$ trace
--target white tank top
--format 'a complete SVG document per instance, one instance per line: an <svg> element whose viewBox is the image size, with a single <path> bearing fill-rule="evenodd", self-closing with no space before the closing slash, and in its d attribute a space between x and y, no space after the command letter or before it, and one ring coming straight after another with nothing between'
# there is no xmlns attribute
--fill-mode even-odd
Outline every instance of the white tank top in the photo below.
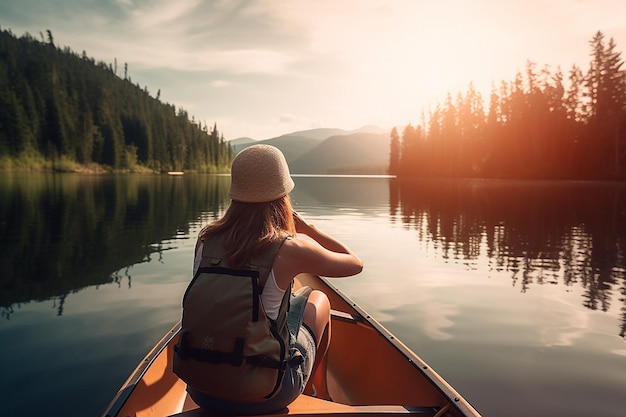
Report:
<svg viewBox="0 0 626 417"><path fill-rule="evenodd" d="M261 296L261 300L266 313L269 318L273 320L277 319L282 299L286 290L281 289L277 284L274 273L272 268L268 277Z"/></svg>
<svg viewBox="0 0 626 417"><path fill-rule="evenodd" d="M264 309L268 317L273 320L277 319L283 295L286 291L278 287L272 268L269 275L261 296L261 301ZM194 257L193 274L195 275L199 267L202 256L203 244L202 242L198 248Z"/></svg>

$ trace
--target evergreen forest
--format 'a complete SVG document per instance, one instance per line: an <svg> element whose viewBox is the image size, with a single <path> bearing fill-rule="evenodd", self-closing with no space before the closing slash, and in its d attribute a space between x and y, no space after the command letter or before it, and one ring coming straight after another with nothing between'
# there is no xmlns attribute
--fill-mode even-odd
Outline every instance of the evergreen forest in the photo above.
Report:
<svg viewBox="0 0 626 417"><path fill-rule="evenodd" d="M116 61L112 64L94 61L84 51L79 55L68 47L60 48L55 45L53 36L50 30L36 38L27 33L18 38L9 30L0 30L0 169L52 169L56 170L177 171L219 172L228 170L234 152L214 125L210 127L191 118L185 110L160 101L160 89L154 98L145 87L133 84L125 63L122 75Z"/></svg>
<svg viewBox="0 0 626 417"><path fill-rule="evenodd" d="M391 131L389 173L402 177L510 178L531 179L584 179L605 180L626 179L626 72L622 67L624 62L613 38L608 40L599 30L589 42L591 61L587 70L573 64L566 75L559 67L554 71L547 66L540 68L535 62L527 61L524 72L518 72L513 81L493 84L489 100L484 100L471 83L466 94L448 95L444 101L426 114L422 112L420 124L406 126L401 133L395 128Z"/></svg>

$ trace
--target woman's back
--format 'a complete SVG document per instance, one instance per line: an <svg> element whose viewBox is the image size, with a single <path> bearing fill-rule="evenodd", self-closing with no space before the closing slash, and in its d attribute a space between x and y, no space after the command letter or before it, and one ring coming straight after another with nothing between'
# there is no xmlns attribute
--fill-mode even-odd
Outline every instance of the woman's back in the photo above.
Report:
<svg viewBox="0 0 626 417"><path fill-rule="evenodd" d="M219 412L247 414L259 414L278 410L291 402L304 391L326 394L326 354L330 341L330 304L325 294L319 291L307 291L297 294L291 294L292 282L299 273L307 273L332 277L343 277L358 274L363 268L362 262L347 246L308 223L292 209L289 194L294 187L285 158L277 148L267 145L256 145L243 149L233 160L231 171L230 205L222 218L202 229L196 245L194 268L201 267L204 245L219 246L229 267L237 269L250 264L250 259L264 257L277 241L282 243L271 267L274 293L285 291L283 299L288 303L289 308L281 301L278 316L274 316L277 297L272 297L269 321L274 333L289 329L288 357L285 367L285 376L276 394L257 402L241 402L189 387L188 391L196 403L202 407ZM205 294L205 303L221 303L219 291ZM266 285L265 274L260 286ZM206 378L213 377L208 372Z"/></svg>

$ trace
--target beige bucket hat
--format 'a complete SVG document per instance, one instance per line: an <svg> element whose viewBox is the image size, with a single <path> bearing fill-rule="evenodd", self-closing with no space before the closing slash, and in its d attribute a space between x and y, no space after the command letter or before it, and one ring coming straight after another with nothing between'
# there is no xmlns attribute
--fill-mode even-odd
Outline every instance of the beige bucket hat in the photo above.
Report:
<svg viewBox="0 0 626 417"><path fill-rule="evenodd" d="M294 187L294 183L290 175L289 168L284 156L278 148L270 145L261 144L247 147L238 153L232 162L231 173L230 198L236 201L251 203L268 202L276 200L288 194Z"/></svg>

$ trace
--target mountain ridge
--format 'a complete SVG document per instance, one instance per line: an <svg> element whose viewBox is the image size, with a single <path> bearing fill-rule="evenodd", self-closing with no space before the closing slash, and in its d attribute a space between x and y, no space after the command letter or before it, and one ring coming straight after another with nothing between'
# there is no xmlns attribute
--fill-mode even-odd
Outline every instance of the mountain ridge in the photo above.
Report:
<svg viewBox="0 0 626 417"><path fill-rule="evenodd" d="M288 133L275 137L263 140L256 140L246 137L237 138L229 141L235 154L249 146L257 144L268 144L276 147L283 152L293 174L386 174L389 160L389 132L392 130L369 125L350 131L336 128L319 128Z"/></svg>

